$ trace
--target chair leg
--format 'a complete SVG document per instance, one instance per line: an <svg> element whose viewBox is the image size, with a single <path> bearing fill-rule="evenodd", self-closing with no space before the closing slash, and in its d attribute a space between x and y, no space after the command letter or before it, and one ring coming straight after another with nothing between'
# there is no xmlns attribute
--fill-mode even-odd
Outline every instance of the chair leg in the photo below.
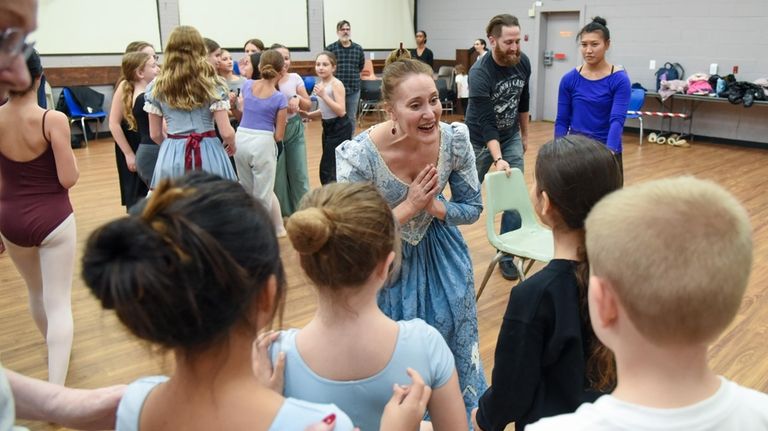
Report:
<svg viewBox="0 0 768 431"><path fill-rule="evenodd" d="M87 130L86 128L85 117L81 117L81 125L84 137L85 144L86 148L88 145Z"/></svg>
<svg viewBox="0 0 768 431"><path fill-rule="evenodd" d="M640 146L644 145L643 144L643 139L644 135L643 130L643 121L642 117L638 117L639 122L640 126Z"/></svg>
<svg viewBox="0 0 768 431"><path fill-rule="evenodd" d="M102 121L101 119L97 119L97 127L95 132L95 136L94 139L97 140L98 140L98 135L100 127L102 123Z"/></svg>
<svg viewBox="0 0 768 431"><path fill-rule="evenodd" d="M490 263L484 277L480 287L476 295L476 303L479 299L496 265L504 254L499 250Z"/></svg>
<svg viewBox="0 0 768 431"><path fill-rule="evenodd" d="M524 272L522 273L525 277L530 270L531 269L534 262L534 260L533 259L529 259L527 262L527 265L525 265ZM521 262L521 267L523 263L525 263L526 262Z"/></svg>
<svg viewBox="0 0 768 431"><path fill-rule="evenodd" d="M527 270L524 269L525 259L523 258L518 258L517 260L513 259L513 263L514 263L518 271L519 277L518 284L524 281L525 281L526 277ZM529 270L533 262L532 260L529 260L528 268Z"/></svg>

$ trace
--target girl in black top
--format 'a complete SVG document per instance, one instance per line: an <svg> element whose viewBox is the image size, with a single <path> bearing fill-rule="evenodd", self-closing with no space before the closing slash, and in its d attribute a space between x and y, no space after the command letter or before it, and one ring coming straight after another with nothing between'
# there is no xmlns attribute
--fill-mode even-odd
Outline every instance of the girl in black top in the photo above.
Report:
<svg viewBox="0 0 768 431"><path fill-rule="evenodd" d="M498 337L491 387L483 394L473 415L476 430L502 430L513 421L519 430L543 417L572 412L582 403L592 401L615 385L615 368L612 355L597 339L590 326L586 299L589 271L585 246L584 221L592 207L604 196L622 186L622 176L618 165L610 150L600 143L584 136L568 135L542 145L537 158L533 194L534 206L542 222L552 229L554 240L554 258L540 271L512 290Z"/></svg>

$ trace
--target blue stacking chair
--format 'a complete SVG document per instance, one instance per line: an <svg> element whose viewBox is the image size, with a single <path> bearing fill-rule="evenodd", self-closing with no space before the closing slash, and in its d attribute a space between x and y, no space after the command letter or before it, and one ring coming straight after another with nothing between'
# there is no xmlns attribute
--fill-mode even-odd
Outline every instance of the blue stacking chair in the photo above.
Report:
<svg viewBox="0 0 768 431"><path fill-rule="evenodd" d="M315 85L315 77L313 76L305 76L302 78L306 89L308 94L312 94L313 89Z"/></svg>
<svg viewBox="0 0 768 431"><path fill-rule="evenodd" d="M629 111L626 116L627 119L638 119L640 126L640 144L642 147L643 139L643 118L642 114L634 113L628 113L631 112L636 112L640 111L644 103L646 90L640 88L632 88L630 100L628 107L628 111Z"/></svg>
<svg viewBox="0 0 768 431"><path fill-rule="evenodd" d="M74 98L69 88L64 87L63 92L65 102L69 111L70 123L80 120L86 147L88 143L86 124L86 121L91 120L96 120L98 124L97 125L95 135L95 139L98 139L98 131L102 121L106 118L107 114L102 110L91 112L84 112L83 110Z"/></svg>

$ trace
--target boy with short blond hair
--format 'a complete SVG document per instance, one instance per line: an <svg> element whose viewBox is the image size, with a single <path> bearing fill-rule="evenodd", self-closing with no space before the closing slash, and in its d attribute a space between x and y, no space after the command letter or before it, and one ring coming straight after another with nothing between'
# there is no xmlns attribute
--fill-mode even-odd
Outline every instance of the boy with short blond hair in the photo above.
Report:
<svg viewBox="0 0 768 431"><path fill-rule="evenodd" d="M626 188L609 195L595 206L586 221L586 244L592 273L589 290L589 307L592 326L600 340L615 353L619 383L613 393L600 398L594 403L582 405L575 413L546 418L525 428L530 431L570 429L609 430L625 429L674 430L768 430L768 395L743 387L713 373L707 365L707 349L735 317L746 288L752 261L752 232L747 213L733 196L715 183L690 177L652 181Z"/></svg>

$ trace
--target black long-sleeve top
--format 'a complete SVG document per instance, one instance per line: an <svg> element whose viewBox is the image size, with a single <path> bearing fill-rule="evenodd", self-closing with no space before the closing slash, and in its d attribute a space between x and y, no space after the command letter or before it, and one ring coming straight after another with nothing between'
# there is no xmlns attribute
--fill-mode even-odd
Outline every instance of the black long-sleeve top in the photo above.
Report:
<svg viewBox="0 0 768 431"><path fill-rule="evenodd" d="M519 129L519 114L528 113L530 100L529 83L531 72L531 65L527 56L523 53L518 64L514 66L501 66L496 63L491 52L480 58L470 69L468 78L469 94L469 102L466 114L466 123L470 132L470 140L475 147L484 147L488 141L495 139L501 142L513 137Z"/></svg>
<svg viewBox="0 0 768 431"><path fill-rule="evenodd" d="M601 394L590 389L586 376L586 363L587 341L583 336L586 332L579 315L578 287L575 272L577 262L556 259L530 278L512 289L498 338L491 387L480 397L476 423L485 431L503 430L508 423L515 422L516 430L522 430L528 424L535 422L541 418L575 411L580 404L593 401Z"/></svg>

